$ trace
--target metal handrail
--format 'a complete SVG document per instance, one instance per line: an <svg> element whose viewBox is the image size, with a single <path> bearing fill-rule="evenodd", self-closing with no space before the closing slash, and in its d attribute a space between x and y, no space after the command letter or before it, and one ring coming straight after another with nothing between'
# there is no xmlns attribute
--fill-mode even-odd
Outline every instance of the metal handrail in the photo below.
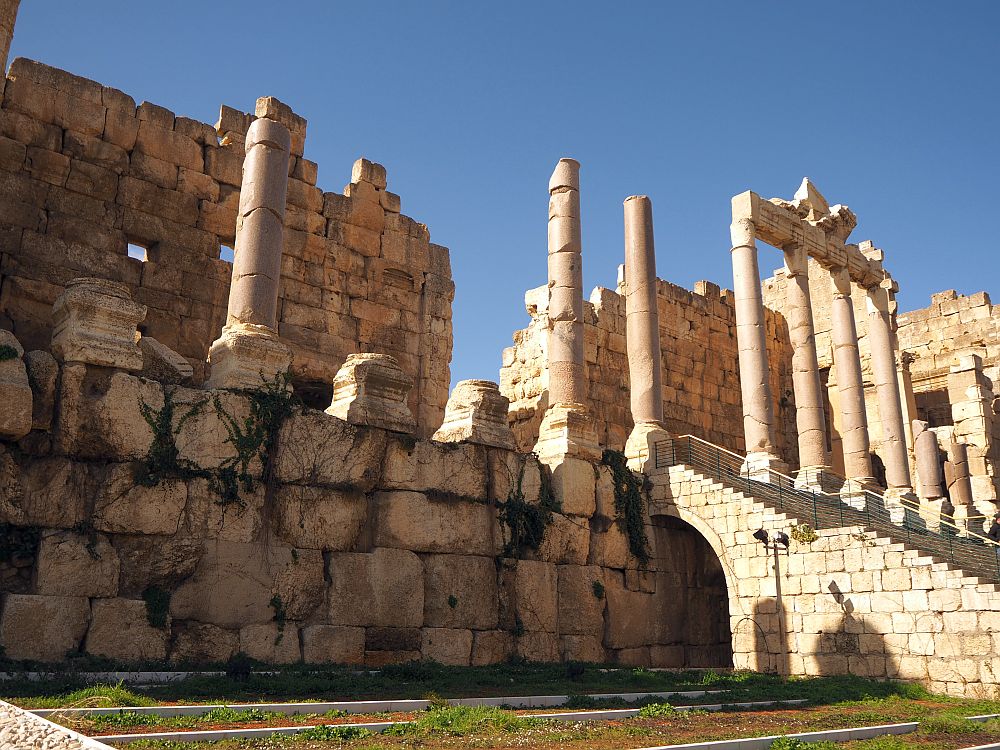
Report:
<svg viewBox="0 0 1000 750"><path fill-rule="evenodd" d="M821 487L798 485L793 478L779 471L762 472L767 479L756 478L746 469L744 456L691 435L686 435L654 443L654 465L658 468L679 464L686 464L784 512L803 521L810 521L815 529L855 526L873 529L895 541L903 542L982 577L1000 581L1000 546L984 536L960 527L953 516L934 513L938 529L930 529L918 503L910 501L887 503L884 496L832 476L820 477ZM863 508L850 504L851 499L863 500Z"/></svg>

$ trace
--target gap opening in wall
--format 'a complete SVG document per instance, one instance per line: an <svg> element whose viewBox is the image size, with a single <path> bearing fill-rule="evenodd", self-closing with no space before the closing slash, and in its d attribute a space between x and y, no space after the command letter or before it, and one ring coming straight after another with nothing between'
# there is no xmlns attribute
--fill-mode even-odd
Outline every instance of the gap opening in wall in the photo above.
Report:
<svg viewBox="0 0 1000 750"><path fill-rule="evenodd" d="M133 242L129 242L127 246L127 253L128 257L144 262L148 261L147 252L147 248Z"/></svg>
<svg viewBox="0 0 1000 750"><path fill-rule="evenodd" d="M220 245L220 253L219 255L220 259L232 265L234 262L234 250L232 247L222 244L224 245Z"/></svg>

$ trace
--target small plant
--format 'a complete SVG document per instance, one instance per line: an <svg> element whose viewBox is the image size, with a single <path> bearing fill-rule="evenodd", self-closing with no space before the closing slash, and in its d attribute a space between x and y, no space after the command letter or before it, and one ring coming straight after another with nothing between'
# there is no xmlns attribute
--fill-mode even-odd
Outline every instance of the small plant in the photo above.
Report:
<svg viewBox="0 0 1000 750"><path fill-rule="evenodd" d="M859 532L857 533L852 533L850 536L864 546L869 547L874 547L878 545L866 532Z"/></svg>
<svg viewBox="0 0 1000 750"><path fill-rule="evenodd" d="M279 595L275 593L270 600L269 605L274 611L273 619L277 625L278 633L275 639L274 645L279 645L283 639L284 631L287 619L287 612L283 601Z"/></svg>
<svg viewBox="0 0 1000 750"><path fill-rule="evenodd" d="M0 362L12 360L19 357L17 349L9 345L5 344L0 346Z"/></svg>
<svg viewBox="0 0 1000 750"><path fill-rule="evenodd" d="M237 681L245 681L250 678L254 664L254 660L245 653L241 651L231 657L226 665L226 676Z"/></svg>
<svg viewBox="0 0 1000 750"><path fill-rule="evenodd" d="M360 727L356 727L348 725L320 725L313 727L307 728L298 733L296 737L303 740L326 741L335 740L344 741L367 738L375 734L371 730Z"/></svg>
<svg viewBox="0 0 1000 750"><path fill-rule="evenodd" d="M455 609L457 607L458 601L457 597L453 594L449 595L449 596L447 601L448 605L451 609Z"/></svg>
<svg viewBox="0 0 1000 750"><path fill-rule="evenodd" d="M642 491L642 482L628 467L624 453L608 449L603 451L601 463L611 468L615 500L614 502L617 519L624 529L632 555L644 566L650 561L649 542L645 526L645 502Z"/></svg>
<svg viewBox="0 0 1000 750"><path fill-rule="evenodd" d="M819 538L815 530L808 524L803 523L793 527L790 532L790 537L800 544L808 545L815 541Z"/></svg>
<svg viewBox="0 0 1000 750"><path fill-rule="evenodd" d="M605 595L605 589L604 584L597 580L592 581L592 592L594 597L599 600L603 599Z"/></svg>
<svg viewBox="0 0 1000 750"><path fill-rule="evenodd" d="M433 710L450 708L452 704L445 698L433 691L430 691L423 696L428 703L426 710L430 711Z"/></svg>
<svg viewBox="0 0 1000 750"><path fill-rule="evenodd" d="M152 627L158 628L162 628L166 627L170 600L171 596L170 592L155 586L150 586L141 594L146 606L146 614L147 620Z"/></svg>
<svg viewBox="0 0 1000 750"><path fill-rule="evenodd" d="M637 714L638 718L667 718L675 716L678 712L671 704L664 702L652 703L642 706Z"/></svg>

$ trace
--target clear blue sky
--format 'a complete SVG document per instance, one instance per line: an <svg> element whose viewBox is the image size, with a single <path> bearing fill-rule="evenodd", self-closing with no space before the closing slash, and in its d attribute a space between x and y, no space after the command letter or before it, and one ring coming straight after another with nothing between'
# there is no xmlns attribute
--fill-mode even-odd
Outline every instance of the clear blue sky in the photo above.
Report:
<svg viewBox="0 0 1000 750"><path fill-rule="evenodd" d="M455 283L453 378L497 377L501 350L527 321L522 292L545 282L547 179L559 156L581 160L586 292L596 285L613 286L622 254L622 200L630 194L647 193L653 199L659 276L688 287L703 277L731 287L728 247L729 198L749 188L765 196L789 196L807 174L832 202L848 203L861 219L852 241L870 238L887 252L887 264L902 286L901 309L925 306L934 290L995 291L999 303L996 175L1000 166L1000 2L629 2L334 2L327 0L272 2L112 0L23 0L11 53L72 70L197 119L214 122L221 103L249 110L259 95L276 95L309 120L306 155L320 164L320 187L341 190L359 154L387 165L390 189L402 195L403 212L429 225L433 241L449 246ZM777 252L762 258L762 271L779 266Z"/></svg>

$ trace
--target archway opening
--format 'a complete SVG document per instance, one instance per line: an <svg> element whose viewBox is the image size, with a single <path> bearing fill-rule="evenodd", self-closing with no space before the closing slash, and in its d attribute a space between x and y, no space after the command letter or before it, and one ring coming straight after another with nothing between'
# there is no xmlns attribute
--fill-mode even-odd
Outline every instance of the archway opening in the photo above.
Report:
<svg viewBox="0 0 1000 750"><path fill-rule="evenodd" d="M655 538L656 597L658 601L656 609L664 620L659 625L659 638L666 649L659 649L660 653L670 654L670 662L653 666L678 667L733 667L733 657L728 594L725 576L721 562L708 542L693 526L678 518L670 516L656 516L652 519Z"/></svg>

